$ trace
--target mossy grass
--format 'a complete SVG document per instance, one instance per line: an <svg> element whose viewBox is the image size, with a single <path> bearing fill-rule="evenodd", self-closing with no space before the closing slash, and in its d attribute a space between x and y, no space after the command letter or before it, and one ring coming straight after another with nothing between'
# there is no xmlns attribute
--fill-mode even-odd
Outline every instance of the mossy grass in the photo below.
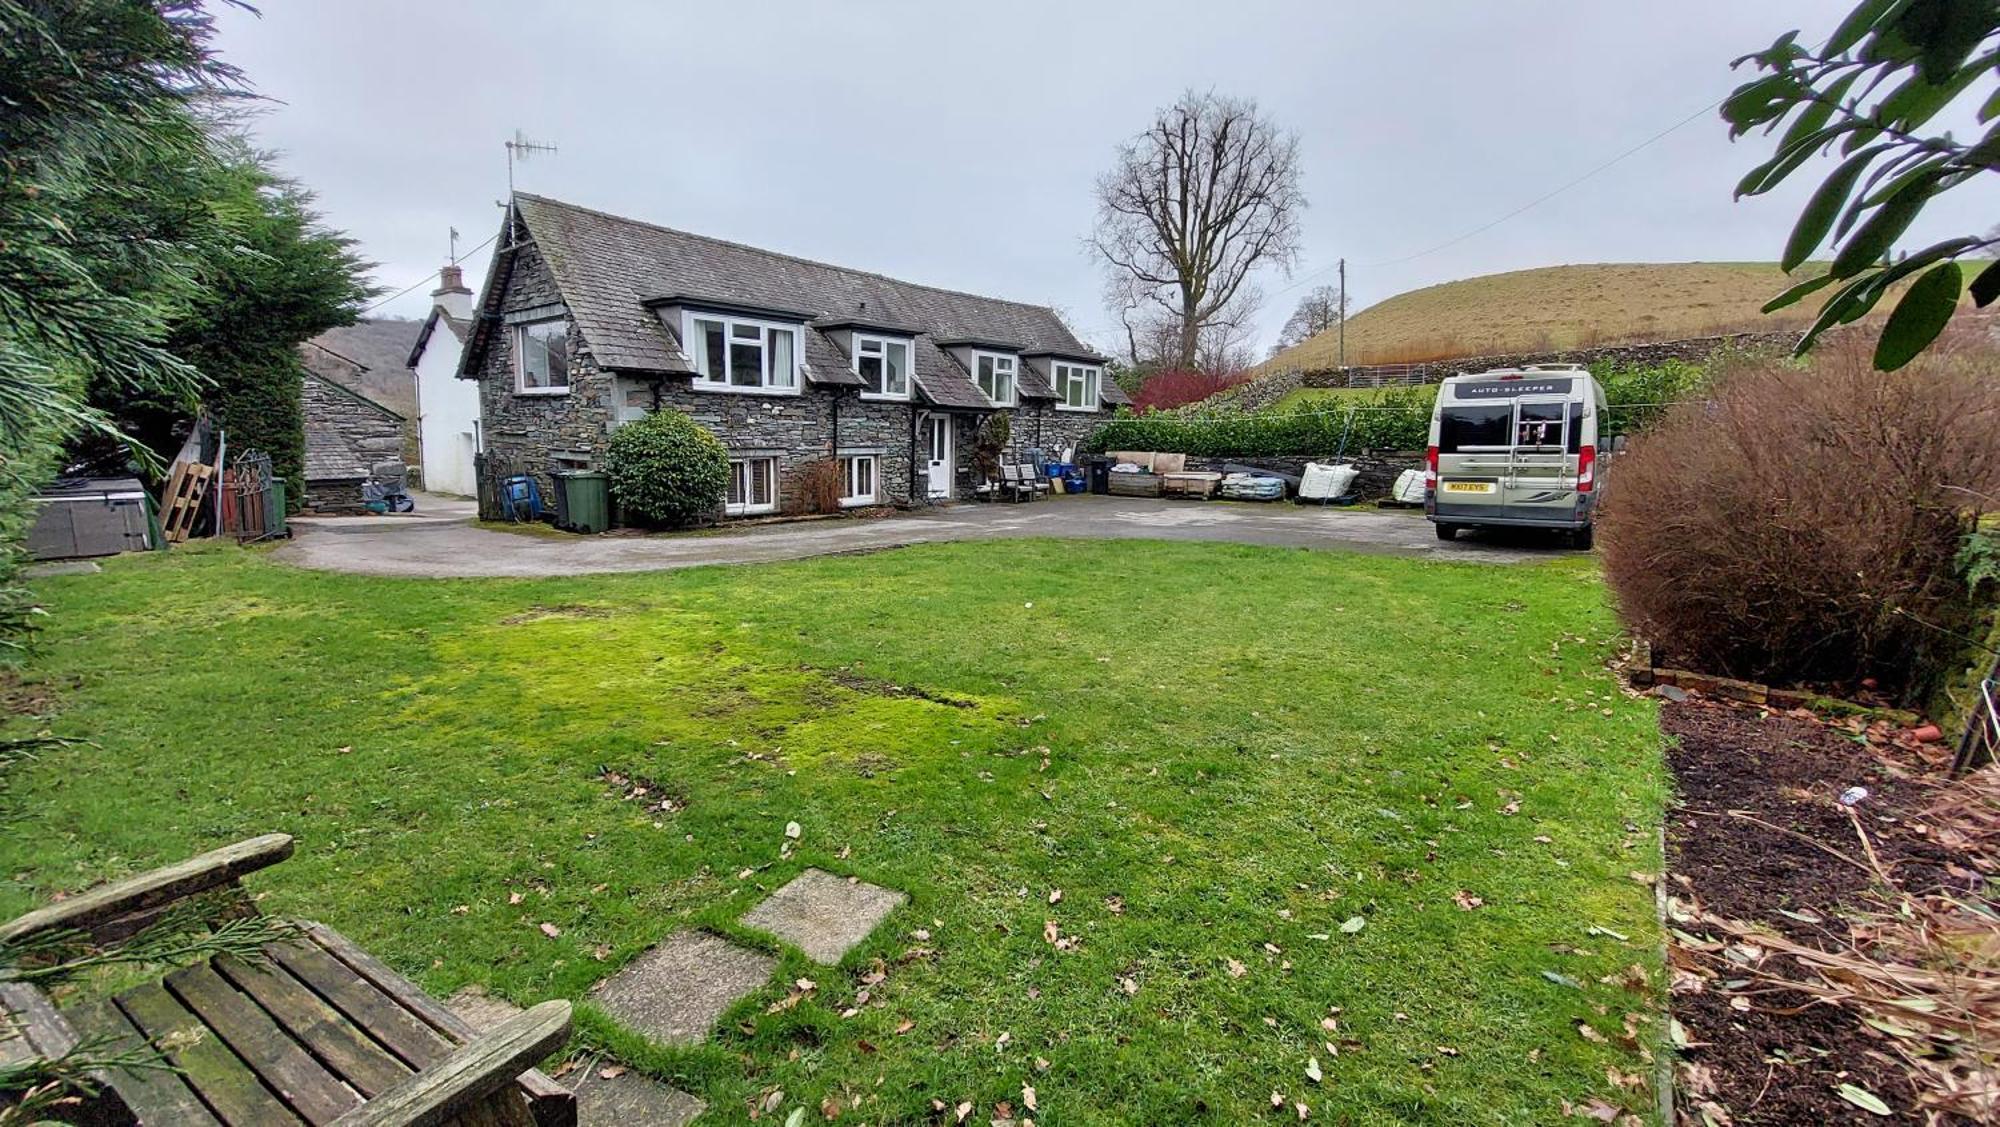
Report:
<svg viewBox="0 0 2000 1127"><path fill-rule="evenodd" d="M1314 1122L1548 1123L1595 1096L1645 1115L1651 1099L1606 1079L1646 1071L1620 1039L1623 1015L1653 1013L1663 981L1651 888L1665 784L1653 702L1622 695L1607 667L1617 629L1589 560L1497 567L1212 544L1012 541L941 545L809 562L550 580L402 581L307 572L237 549L112 559L101 574L47 580L44 648L29 673L58 691L58 714L17 723L91 740L6 768L0 917L85 885L268 830L298 835L297 856L249 881L269 911L324 920L442 996L474 981L517 1002L589 998L591 985L675 930L701 927L774 950L736 919L808 864L904 890L911 898L836 969L785 952L771 985L727 1015L708 1045L670 1050L646 1045L585 1004L579 1036L705 1098L726 1123L778 1088L788 1108L839 1098L857 1123L931 1123L933 1099L992 1107L1037 1088L1040 1124L1236 1123L1267 1115L1273 1089L1311 1105ZM1638 1022L1639 1041L1658 1046L1657 1022ZM1616 984L1636 964L1647 988ZM797 978L817 987L787 1006Z"/></svg>

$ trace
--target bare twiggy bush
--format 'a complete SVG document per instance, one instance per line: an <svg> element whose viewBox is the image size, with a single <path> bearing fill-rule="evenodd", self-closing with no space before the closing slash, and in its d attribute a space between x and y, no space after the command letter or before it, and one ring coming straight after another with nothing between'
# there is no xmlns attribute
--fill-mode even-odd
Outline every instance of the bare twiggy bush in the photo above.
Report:
<svg viewBox="0 0 2000 1127"><path fill-rule="evenodd" d="M838 511L844 486L841 464L830 458L818 458L804 463L799 469L798 504L802 511L808 513L830 513Z"/></svg>
<svg viewBox="0 0 2000 1127"><path fill-rule="evenodd" d="M1964 625L1969 594L1952 561L1981 504L2000 492L2000 356L1978 335L1949 340L1903 371L1875 373L1861 339L1832 343L1805 365L1749 359L1718 374L1710 400L1679 405L1614 461L1599 530L1606 574L1626 622L1676 663L1736 677L1776 682L1848 682L1872 675L1887 689L1912 700L1960 644L1951 633Z"/></svg>

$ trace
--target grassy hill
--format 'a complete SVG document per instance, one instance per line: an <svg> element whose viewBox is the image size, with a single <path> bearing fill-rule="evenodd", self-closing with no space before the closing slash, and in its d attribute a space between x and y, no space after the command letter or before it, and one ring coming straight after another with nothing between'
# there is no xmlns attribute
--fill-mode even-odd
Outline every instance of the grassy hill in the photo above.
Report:
<svg viewBox="0 0 2000 1127"><path fill-rule="evenodd" d="M1353 314L1346 329L1346 351L1349 364L1383 364L1501 353L1535 352L1622 342L1677 339L1738 331L1770 331L1807 326L1817 311L1816 297L1772 316L1760 313L1760 306L1788 286L1788 279L1774 263L1703 263L1569 264L1483 276L1440 284L1400 294ZM1337 335L1328 332L1287 350L1262 366L1263 370L1327 368L1338 364ZM1811 265L1797 275L1809 276Z"/></svg>

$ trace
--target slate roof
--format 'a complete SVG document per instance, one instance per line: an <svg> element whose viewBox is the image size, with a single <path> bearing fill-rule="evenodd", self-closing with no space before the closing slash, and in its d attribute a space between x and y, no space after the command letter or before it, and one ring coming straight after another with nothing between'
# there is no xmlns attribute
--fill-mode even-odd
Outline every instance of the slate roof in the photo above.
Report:
<svg viewBox="0 0 2000 1127"><path fill-rule="evenodd" d="M382 318L360 320L353 325L331 328L305 342L298 351L307 367L355 392L407 416L416 413L414 388L407 361L426 322L414 319Z"/></svg>
<svg viewBox="0 0 2000 1127"><path fill-rule="evenodd" d="M1024 354L1093 355L1048 308L921 285L637 221L530 194L515 193L515 208L551 271L580 333L600 367L625 371L684 374L692 370L679 342L645 303L687 294L751 307L813 312L826 330L851 319L914 328L916 390L930 403L947 407L989 408L993 405L938 342L966 337L1019 342ZM808 380L819 385L855 385L850 359L827 331L808 324L804 353ZM1053 397L1045 379L1022 372L1023 395ZM1104 398L1107 404L1125 401L1107 379ZM469 349L464 372L475 362Z"/></svg>

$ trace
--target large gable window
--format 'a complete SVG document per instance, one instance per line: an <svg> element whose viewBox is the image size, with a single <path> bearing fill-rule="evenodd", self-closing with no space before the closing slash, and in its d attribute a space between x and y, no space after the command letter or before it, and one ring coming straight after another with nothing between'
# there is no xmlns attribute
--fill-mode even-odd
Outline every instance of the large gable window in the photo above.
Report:
<svg viewBox="0 0 2000 1127"><path fill-rule="evenodd" d="M899 339L856 335L854 339L854 369L863 381L862 395L867 398L906 399L910 398L910 373L911 349L910 342Z"/></svg>
<svg viewBox="0 0 2000 1127"><path fill-rule="evenodd" d="M1100 407L1099 390L1101 369L1097 366L1058 362L1053 364L1053 380L1059 409L1094 411Z"/></svg>
<svg viewBox="0 0 2000 1127"><path fill-rule="evenodd" d="M523 394L566 394L569 389L568 353L569 349L567 321L562 317L515 325L516 391Z"/></svg>
<svg viewBox="0 0 2000 1127"><path fill-rule="evenodd" d="M695 370L694 387L707 389L789 394L798 391L799 329L784 324L705 314L689 314L686 337Z"/></svg>
<svg viewBox="0 0 2000 1127"><path fill-rule="evenodd" d="M1016 361L1013 356L993 353L977 352L973 354L976 381L982 392L995 404L1001 406L1014 406L1016 402Z"/></svg>

